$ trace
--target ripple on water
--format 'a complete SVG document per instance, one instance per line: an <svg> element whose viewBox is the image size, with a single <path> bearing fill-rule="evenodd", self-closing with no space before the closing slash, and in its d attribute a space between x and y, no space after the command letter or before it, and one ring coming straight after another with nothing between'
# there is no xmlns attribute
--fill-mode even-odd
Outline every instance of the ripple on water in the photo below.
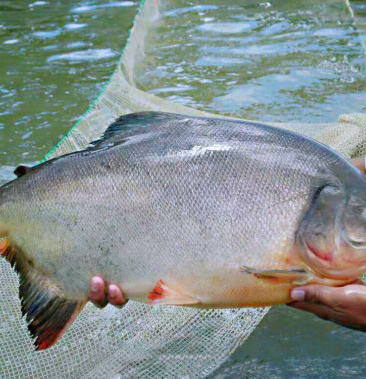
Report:
<svg viewBox="0 0 366 379"><path fill-rule="evenodd" d="M11 40L7 40L2 43L8 45L15 44L20 41L19 40L19 39L9 39Z"/></svg>
<svg viewBox="0 0 366 379"><path fill-rule="evenodd" d="M183 14L191 12L200 12L210 10L215 10L219 8L218 6L214 5L195 5L195 6L173 9L174 10L166 11L163 16L164 17L172 17Z"/></svg>
<svg viewBox="0 0 366 379"><path fill-rule="evenodd" d="M225 95L217 97L213 100L212 107L221 111L226 112L234 109L238 112L240 108L247 107L253 107L259 104L269 104L275 101L277 104L285 103L289 104L299 102L295 95L300 91L310 91L313 85L320 85L322 81L334 79L337 76L330 70L322 68L316 69L307 69L291 70L286 74L269 74L258 79L254 79L243 85L236 87Z"/></svg>
<svg viewBox="0 0 366 379"><path fill-rule="evenodd" d="M66 45L67 48L72 48L70 49L78 48L90 45L86 42L80 41L74 41L76 42L71 42Z"/></svg>
<svg viewBox="0 0 366 379"><path fill-rule="evenodd" d="M90 49L82 51L78 51L67 53L54 55L48 58L46 62L63 61L68 61L72 62L83 61L90 61L106 59L116 56L116 54L113 50L109 49Z"/></svg>
<svg viewBox="0 0 366 379"><path fill-rule="evenodd" d="M267 44L261 44L249 45L230 49L230 52L234 54L246 56L265 55L282 55L288 53L296 52L297 51L302 50L303 46L301 46L300 41L285 41L287 42L282 42Z"/></svg>
<svg viewBox="0 0 366 379"><path fill-rule="evenodd" d="M62 30L54 30L50 31L38 31L33 33L34 36L41 39L47 39L56 37L60 35L61 31Z"/></svg>
<svg viewBox="0 0 366 379"><path fill-rule="evenodd" d="M288 20L284 20L286 21L278 22L263 28L260 32L263 35L274 35L278 33L282 32L290 28L291 24Z"/></svg>
<svg viewBox="0 0 366 379"><path fill-rule="evenodd" d="M110 8L117 7L128 7L133 6L136 4L134 2L130 1L123 1L119 2L111 2L103 4L93 5L88 5L76 7L71 10L76 13L81 13L88 12L100 9Z"/></svg>
<svg viewBox="0 0 366 379"><path fill-rule="evenodd" d="M73 23L69 23L64 26L64 29L69 30L77 30L83 28L87 26L87 24Z"/></svg>
<svg viewBox="0 0 366 379"><path fill-rule="evenodd" d="M189 90L193 90L195 87L188 85L178 85L174 87L157 88L150 91L150 93L156 94L167 93L172 93L183 92Z"/></svg>
<svg viewBox="0 0 366 379"><path fill-rule="evenodd" d="M345 31L344 29L338 28L325 28L315 31L313 35L317 37L337 38L337 39L341 38L345 38L353 31Z"/></svg>
<svg viewBox="0 0 366 379"><path fill-rule="evenodd" d="M198 29L205 32L219 33L224 34L229 34L244 33L252 30L257 27L258 23L254 21L250 21L246 22L223 22L207 23L199 26Z"/></svg>
<svg viewBox="0 0 366 379"><path fill-rule="evenodd" d="M37 1L28 5L30 6L28 7L40 6L48 4L48 2L44 1Z"/></svg>
<svg viewBox="0 0 366 379"><path fill-rule="evenodd" d="M251 61L246 59L228 57L210 56L204 56L196 61L195 64L198 66L222 66L241 65L247 63L251 63Z"/></svg>

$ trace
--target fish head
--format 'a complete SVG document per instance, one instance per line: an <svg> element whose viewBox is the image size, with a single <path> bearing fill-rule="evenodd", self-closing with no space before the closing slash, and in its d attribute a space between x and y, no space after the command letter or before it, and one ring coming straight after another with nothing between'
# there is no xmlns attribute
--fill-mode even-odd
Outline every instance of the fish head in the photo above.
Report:
<svg viewBox="0 0 366 379"><path fill-rule="evenodd" d="M343 281L352 281L366 271L366 179L354 177L353 182L338 185L328 184L318 189L312 200L310 207L302 221L297 234L297 242L301 258L315 275L319 277Z"/></svg>

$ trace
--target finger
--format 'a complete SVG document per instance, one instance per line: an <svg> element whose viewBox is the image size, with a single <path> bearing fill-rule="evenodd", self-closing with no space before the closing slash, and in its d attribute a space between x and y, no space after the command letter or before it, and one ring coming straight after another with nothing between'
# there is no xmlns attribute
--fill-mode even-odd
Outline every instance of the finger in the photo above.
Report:
<svg viewBox="0 0 366 379"><path fill-rule="evenodd" d="M366 325L364 325L364 320L359 321L357 316L350 317L350 315L340 313L335 310L324 305L315 304L311 303L297 302L287 304L294 308L312 313L325 320L333 322L337 324L351 329L366 332Z"/></svg>
<svg viewBox="0 0 366 379"><path fill-rule="evenodd" d="M331 311L331 309L324 305L305 302L295 302L297 301L288 304L288 305L294 308L305 311L310 312L325 320L333 320L332 315L334 318L334 316Z"/></svg>
<svg viewBox="0 0 366 379"><path fill-rule="evenodd" d="M342 287L334 288L314 285L296 288L291 295L295 301L289 305L295 308L314 313L325 320L329 320L350 328L362 331L366 331L366 319L365 315L366 305L366 285L352 284Z"/></svg>
<svg viewBox="0 0 366 379"><path fill-rule="evenodd" d="M124 295L120 287L114 284L110 284L108 288L108 299L109 303L115 306L122 306L126 304L127 300Z"/></svg>
<svg viewBox="0 0 366 379"><path fill-rule="evenodd" d="M296 302L288 304L288 305L294 308L310 312L325 320L330 321L347 328L363 332L366 332L366 325L354 323L350 323L348 319L341 316L337 313L333 311L333 310L322 305L307 303Z"/></svg>
<svg viewBox="0 0 366 379"><path fill-rule="evenodd" d="M104 281L101 277L97 276L96 276L91 279L89 286L89 292L88 297L91 302L95 305L99 307L103 307L107 305L108 302L106 298L105 291L105 285Z"/></svg>
<svg viewBox="0 0 366 379"><path fill-rule="evenodd" d="M310 303L317 304L321 304L331 306L334 297L338 295L339 289L337 288L330 287L318 285L310 285L303 287L298 287L294 288L291 292L291 297L294 301Z"/></svg>

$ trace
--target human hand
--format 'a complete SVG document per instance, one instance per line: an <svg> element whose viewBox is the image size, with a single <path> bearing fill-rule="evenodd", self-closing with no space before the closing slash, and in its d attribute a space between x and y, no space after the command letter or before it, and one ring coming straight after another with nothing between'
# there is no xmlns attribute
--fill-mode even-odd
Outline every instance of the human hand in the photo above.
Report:
<svg viewBox="0 0 366 379"><path fill-rule="evenodd" d="M115 306L124 306L128 301L125 297L120 287L115 284L108 284L108 289L106 292L106 284L103 278L99 276L94 276L91 280L89 286L89 291L88 298L92 303L98 307L103 308L109 303Z"/></svg>
<svg viewBox="0 0 366 379"><path fill-rule="evenodd" d="M331 321L349 328L366 332L366 288L361 281L357 281L351 284L341 287L330 287L319 285L310 285L302 287L298 287L292 290L291 295L293 302L287 305L299 309L313 313L323 319ZM363 172L365 172L365 157L350 159L352 163Z"/></svg>
<svg viewBox="0 0 366 379"><path fill-rule="evenodd" d="M310 285L302 287L298 287L292 290L291 295L293 302L289 304L292 307L313 313L322 319L331 321L349 328L361 331L366 332L366 286L359 284L351 284L343 287L330 287L319 285ZM357 283L363 283L358 280Z"/></svg>

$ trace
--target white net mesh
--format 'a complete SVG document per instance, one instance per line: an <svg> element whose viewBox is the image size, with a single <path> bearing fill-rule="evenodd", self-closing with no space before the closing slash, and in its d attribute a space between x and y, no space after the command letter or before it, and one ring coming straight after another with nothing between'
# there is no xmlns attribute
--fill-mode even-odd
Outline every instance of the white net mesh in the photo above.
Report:
<svg viewBox="0 0 366 379"><path fill-rule="evenodd" d="M153 307L130 301L122 310L109 306L100 311L89 304L59 343L48 351L35 352L24 321L21 317L18 296L18 279L7 262L0 261L1 322L0 333L1 377L8 378L95 378L194 378L205 377L221 365L231 352L247 338L269 309L203 310L174 307ZM143 58L145 37L153 22L158 18L159 4L157 0L147 0L142 3L127 44L117 68L105 90L67 135L44 159L49 159L73 151L82 149L101 135L108 125L120 115L136 111L156 110L194 115L217 116L179 105L140 91L134 84L134 65ZM327 144L348 157L366 153L366 115L362 114L341 115L338 122L323 124L275 124L281 127L298 131Z"/></svg>

